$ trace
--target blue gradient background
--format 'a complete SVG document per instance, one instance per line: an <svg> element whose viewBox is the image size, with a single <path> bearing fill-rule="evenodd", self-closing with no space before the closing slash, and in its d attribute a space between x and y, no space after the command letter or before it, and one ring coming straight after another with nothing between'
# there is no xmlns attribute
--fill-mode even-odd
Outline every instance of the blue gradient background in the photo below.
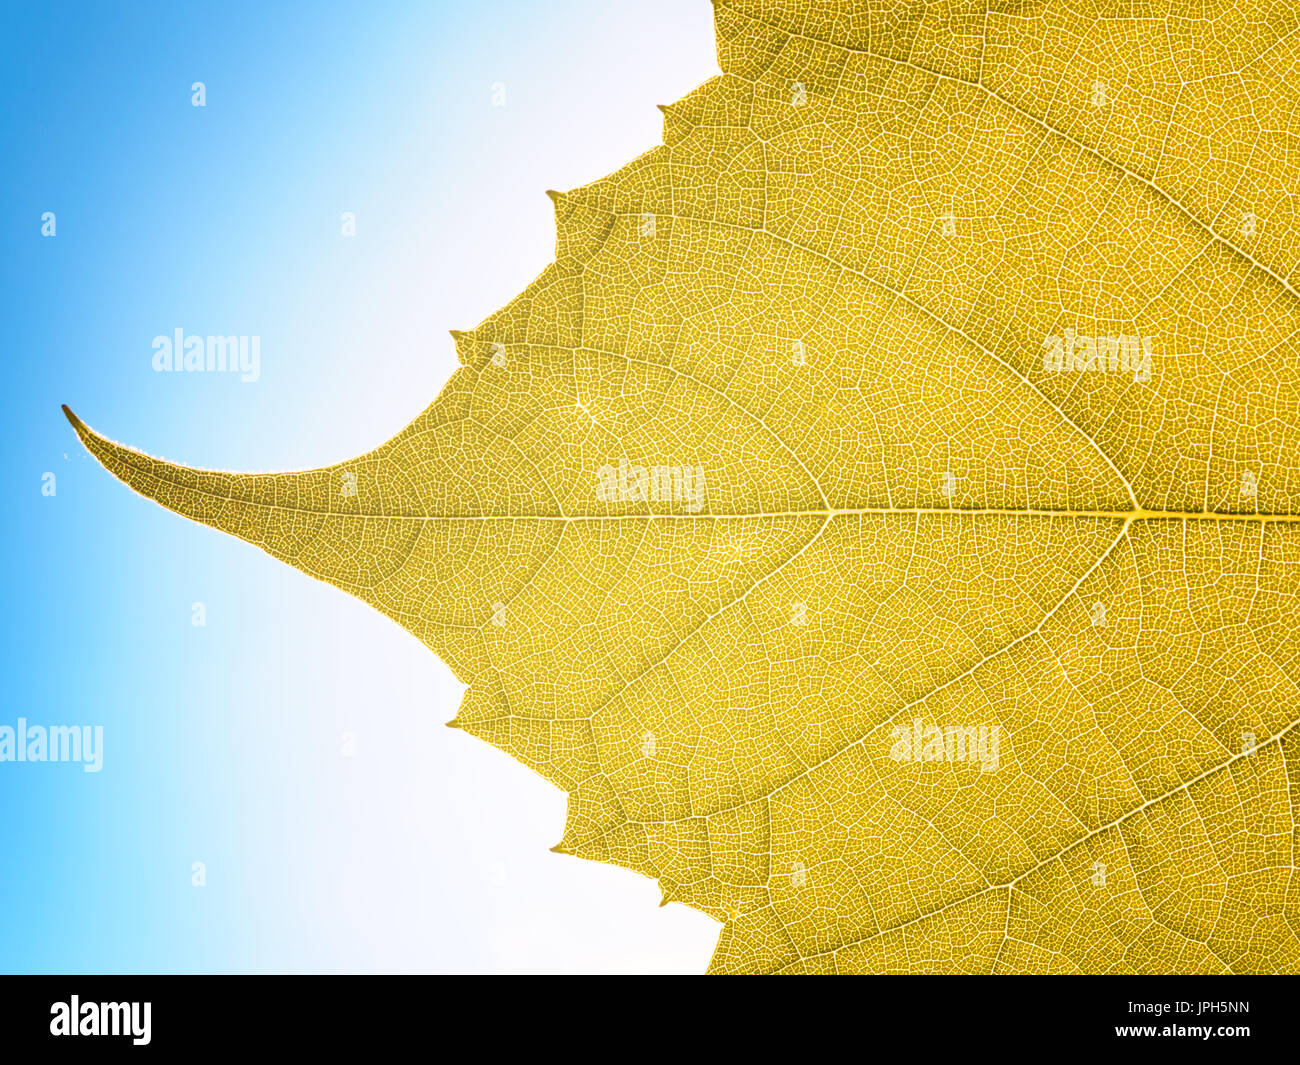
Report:
<svg viewBox="0 0 1300 1065"><path fill-rule="evenodd" d="M553 214L543 191L598 179L660 141L658 110L716 73L710 5L704 0L565 0L463 3L6 5L1 33L4 352L5 356L4 705L0 721L104 726L104 771L89 775L75 765L0 763L0 969L6 972L261 971L703 971L719 926L680 905L659 909L656 885L631 873L549 853L563 826L564 795L504 755L444 725L462 694L448 670L411 637L369 608L235 540L172 515L117 484L80 446L58 409L65 402L98 431L157 455L207 468L298 469L338 462L385 441L431 401L455 365L448 328L471 327L518 292L553 257ZM262 377L153 373L151 339L181 326L188 333L260 335ZM341 212L357 212L357 237L340 237ZM206 82L207 107L192 108L190 84ZM57 213L57 237L40 236L43 211ZM192 862L207 863L207 887L191 886ZM207 626L191 625L191 603L205 603ZM506 107L491 106L491 85L506 84ZM41 495L43 473L57 475L57 495ZM343 733L356 734L356 755L341 755Z"/></svg>

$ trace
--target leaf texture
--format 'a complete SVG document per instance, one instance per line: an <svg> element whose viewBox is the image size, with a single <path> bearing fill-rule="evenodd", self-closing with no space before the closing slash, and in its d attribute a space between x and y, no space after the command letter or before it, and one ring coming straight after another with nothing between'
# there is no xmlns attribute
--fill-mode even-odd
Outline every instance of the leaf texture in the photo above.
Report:
<svg viewBox="0 0 1300 1065"><path fill-rule="evenodd" d="M711 972L1294 972L1300 963L1296 874L1300 433L1295 275L1300 13L1286 3L717 1L720 75L665 110L664 143L603 181L555 195L557 258L521 296L472 331L454 333L462 365L427 411L380 448L338 467L247 476L183 468L108 441L68 414L83 442L113 475L168 508L241 538L375 606L425 642L470 687L452 724L510 753L570 794L561 852L633 868L658 880L664 895L724 921ZM1150 374L1049 368L1050 337L1146 339ZM660 498L638 492L637 467L671 470Z"/></svg>

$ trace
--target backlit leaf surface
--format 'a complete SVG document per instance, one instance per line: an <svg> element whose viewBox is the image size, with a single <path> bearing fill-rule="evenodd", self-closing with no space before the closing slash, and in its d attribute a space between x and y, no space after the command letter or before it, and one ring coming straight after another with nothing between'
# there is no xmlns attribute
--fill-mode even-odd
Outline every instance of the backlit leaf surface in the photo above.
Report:
<svg viewBox="0 0 1300 1065"><path fill-rule="evenodd" d="M1299 13L1287 2L959 3L719 0L716 18L722 74L665 110L664 143L608 178L555 197L558 257L518 299L457 340L462 366L425 413L377 450L332 468L260 476L188 470L107 441L69 414L83 442L114 475L168 508L244 539L373 605L423 640L470 688L453 724L511 753L570 794L562 851L643 871L665 894L725 921L711 969L720 972L1241 972L1297 969L1296 825L1300 546L1300 411L1295 336ZM1129 338L1150 350L1149 371L1103 370L1051 366L1052 336L1083 352L1088 338ZM637 467L667 471L661 498L639 499Z"/></svg>

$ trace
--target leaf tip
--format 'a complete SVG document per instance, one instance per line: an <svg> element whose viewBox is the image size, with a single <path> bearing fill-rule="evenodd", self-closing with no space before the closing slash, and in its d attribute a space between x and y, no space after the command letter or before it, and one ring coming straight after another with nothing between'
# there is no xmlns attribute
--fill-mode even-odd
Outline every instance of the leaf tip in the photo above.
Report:
<svg viewBox="0 0 1300 1065"><path fill-rule="evenodd" d="M98 435L91 429L65 404L61 404L61 410L74 430L80 442L98 458L98 454L93 449L92 442L96 440Z"/></svg>

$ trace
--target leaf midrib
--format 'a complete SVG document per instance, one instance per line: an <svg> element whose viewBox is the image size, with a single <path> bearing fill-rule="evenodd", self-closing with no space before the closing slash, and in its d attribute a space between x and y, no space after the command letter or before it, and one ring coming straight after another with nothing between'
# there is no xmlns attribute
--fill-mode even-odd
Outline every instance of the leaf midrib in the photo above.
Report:
<svg viewBox="0 0 1300 1065"><path fill-rule="evenodd" d="M276 504L217 493L172 477L164 477L159 471L131 462L128 456L137 454L161 465L163 470L241 478L304 476L330 471L333 467L265 474L231 473L171 463L125 448L114 452L114 457L142 474L190 492L221 501L287 512L322 516L415 522L506 521L546 521L575 522L680 520L734 520L776 518L830 518L859 515L1001 516L1144 521L1169 520L1250 521L1300 523L1300 514L1247 512L1132 510L1083 510L1036 508L884 507L816 508L803 510L712 513L659 512L593 515L480 513L428 515L327 509ZM156 498L149 496L150 500L186 517L190 517ZM109 442L86 426L86 432L98 441Z"/></svg>

